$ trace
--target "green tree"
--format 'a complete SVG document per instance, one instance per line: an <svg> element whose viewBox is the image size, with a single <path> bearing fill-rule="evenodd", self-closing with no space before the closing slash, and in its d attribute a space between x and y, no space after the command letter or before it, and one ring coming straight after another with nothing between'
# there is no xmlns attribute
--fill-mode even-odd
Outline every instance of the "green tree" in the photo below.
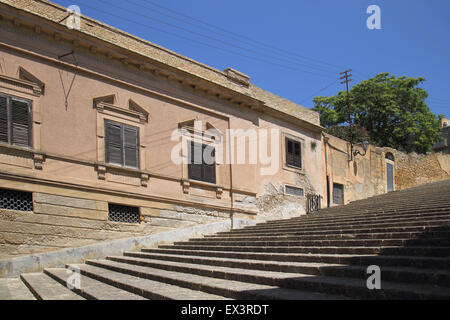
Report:
<svg viewBox="0 0 450 320"><path fill-rule="evenodd" d="M369 142L377 145L391 147L402 151L424 153L430 151L434 143L440 140L439 120L431 111L425 102L428 95L427 91L419 87L425 80L424 78L398 77L385 73L381 73L373 78L362 81L351 88L350 93L350 111L348 107L346 92L341 91L336 95L329 97L314 97L315 106L313 110L319 112L321 124L331 133L336 131L336 127L341 127L347 122L350 116L356 127L368 130ZM359 140L358 136L354 133L355 141ZM444 117L439 114L439 118Z"/></svg>

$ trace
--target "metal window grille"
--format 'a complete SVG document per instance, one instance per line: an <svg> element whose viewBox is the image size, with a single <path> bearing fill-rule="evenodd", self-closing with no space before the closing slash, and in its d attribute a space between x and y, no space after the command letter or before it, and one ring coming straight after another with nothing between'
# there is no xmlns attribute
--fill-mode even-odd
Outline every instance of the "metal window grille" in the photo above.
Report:
<svg viewBox="0 0 450 320"><path fill-rule="evenodd" d="M25 192L6 189L0 189L0 208L5 209L24 211L33 211L33 207L32 192Z"/></svg>
<svg viewBox="0 0 450 320"><path fill-rule="evenodd" d="M132 223L139 223L140 221L139 207L134 207L114 204L109 204L109 208L108 219L111 221L117 222Z"/></svg>

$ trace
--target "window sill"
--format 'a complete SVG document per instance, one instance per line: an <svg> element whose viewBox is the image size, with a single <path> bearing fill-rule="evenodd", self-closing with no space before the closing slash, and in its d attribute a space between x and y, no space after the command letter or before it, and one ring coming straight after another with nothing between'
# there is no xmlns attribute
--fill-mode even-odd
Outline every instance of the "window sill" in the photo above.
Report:
<svg viewBox="0 0 450 320"><path fill-rule="evenodd" d="M98 179L102 180L106 180L106 172L109 170L115 170L134 174L140 178L142 188L143 187L147 187L149 178L150 178L150 174L148 172L135 168L127 167L114 164L106 163L95 163L96 171L97 169Z"/></svg>
<svg viewBox="0 0 450 320"><path fill-rule="evenodd" d="M286 164L287 163L283 163L283 169L286 170L302 174L305 174L305 172L304 168L301 168Z"/></svg>
<svg viewBox="0 0 450 320"><path fill-rule="evenodd" d="M14 152L23 153L29 154L30 158L34 159L33 160L34 166L35 169L42 170L42 165L45 160L45 153L43 153L30 147L20 146L13 145L1 142L0 144L0 148L11 150Z"/></svg>
<svg viewBox="0 0 450 320"><path fill-rule="evenodd" d="M222 198L223 190L223 186L220 186L216 184L197 180L189 179L182 179L181 181L183 188L183 193L188 194L189 194L189 190L191 185L195 185L209 188L214 189L216 189L216 196L217 200Z"/></svg>

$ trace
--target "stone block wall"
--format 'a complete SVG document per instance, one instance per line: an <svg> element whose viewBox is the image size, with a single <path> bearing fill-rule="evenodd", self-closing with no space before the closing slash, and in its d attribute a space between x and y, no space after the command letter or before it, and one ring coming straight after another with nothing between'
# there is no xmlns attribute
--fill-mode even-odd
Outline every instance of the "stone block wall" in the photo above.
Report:
<svg viewBox="0 0 450 320"><path fill-rule="evenodd" d="M325 196L330 195L330 206L334 206L332 195L332 189L333 183L343 184L344 188L344 203L346 204L350 202L367 198L387 192L387 176L386 161L394 164L394 190L401 190L450 178L450 154L442 153L417 154L413 153L407 154L392 148L370 146L364 155L350 156L350 144L343 140L325 133L324 135L326 141L324 155L326 170L324 176ZM330 190L326 190L326 174L328 175ZM353 146L357 150L362 151L361 146ZM387 158L391 153L393 157L393 162ZM327 205L326 197L323 202L323 208Z"/></svg>
<svg viewBox="0 0 450 320"><path fill-rule="evenodd" d="M409 188L450 178L450 154L439 153L419 154L414 153L406 154L395 150L394 154L396 159L396 165L395 184L396 190L400 190Z"/></svg>
<svg viewBox="0 0 450 320"><path fill-rule="evenodd" d="M89 245L96 243L118 239L149 235L199 225L230 220L230 213L215 210L163 203L156 203L140 207L141 223L124 223L108 221L108 202L104 200L97 200L33 192L33 211L26 212L14 210L0 209L0 259L7 259L19 256Z"/></svg>

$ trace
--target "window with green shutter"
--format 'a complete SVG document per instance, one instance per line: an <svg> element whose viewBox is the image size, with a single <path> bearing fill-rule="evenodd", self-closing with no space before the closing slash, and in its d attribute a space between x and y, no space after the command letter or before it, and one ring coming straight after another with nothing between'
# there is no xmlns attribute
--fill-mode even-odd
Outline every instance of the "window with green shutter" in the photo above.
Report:
<svg viewBox="0 0 450 320"><path fill-rule="evenodd" d="M31 102L27 100L22 99L6 95L0 94L0 142L6 143L19 146L32 147L32 135Z"/></svg>
<svg viewBox="0 0 450 320"><path fill-rule="evenodd" d="M107 163L115 164L127 167L139 168L139 130L138 128L107 120L105 120L105 154Z"/></svg>
<svg viewBox="0 0 450 320"><path fill-rule="evenodd" d="M191 141L190 140L188 147L188 175L189 179L197 180L216 184L216 173L215 152L215 148L210 145L205 145Z"/></svg>

